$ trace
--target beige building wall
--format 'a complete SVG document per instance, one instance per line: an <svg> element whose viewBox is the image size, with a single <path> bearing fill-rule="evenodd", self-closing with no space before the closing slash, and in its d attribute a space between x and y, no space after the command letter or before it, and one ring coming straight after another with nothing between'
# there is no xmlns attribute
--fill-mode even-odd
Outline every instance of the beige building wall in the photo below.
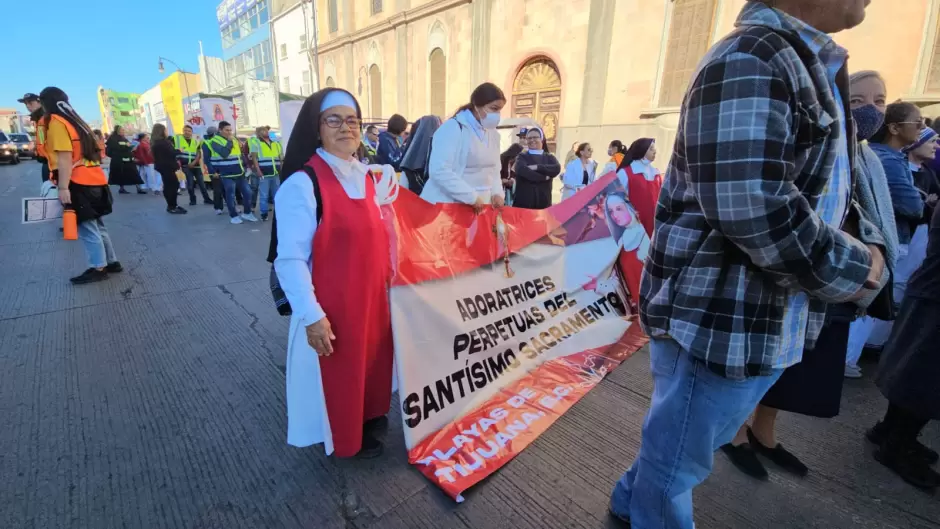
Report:
<svg viewBox="0 0 940 529"><path fill-rule="evenodd" d="M605 157L606 145L615 138L627 143L643 135L657 138L662 153L670 151L678 119L678 108L660 105L659 100L674 10L685 2L700 2L704 0L382 0L382 11L372 14L373 0L318 0L319 60L322 86L329 81L356 94L367 117L386 119L397 111L412 121L430 111L429 53L440 47L446 58L446 107L448 115L468 100L470 91L480 82L490 80L503 88L510 100L503 117L516 115L512 86L526 62L540 56L551 61L561 80L560 102L553 118L557 120L556 151L563 156L575 140L592 142L598 159ZM849 51L852 70L877 69L887 78L890 100L902 97L926 105L940 102L940 93L925 93L929 67L940 62L934 57L940 14L940 0L884 0L871 3L866 21L857 28L834 36ZM745 0L715 0L709 42L715 42L731 31ZM381 113L373 106L369 71L375 64L381 73ZM330 31L330 5L336 5L336 31Z"/></svg>

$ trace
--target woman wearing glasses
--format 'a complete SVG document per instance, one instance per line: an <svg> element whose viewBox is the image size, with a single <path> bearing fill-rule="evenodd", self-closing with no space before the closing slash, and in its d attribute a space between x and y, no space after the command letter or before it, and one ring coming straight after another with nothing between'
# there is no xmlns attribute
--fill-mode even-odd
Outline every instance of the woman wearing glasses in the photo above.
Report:
<svg viewBox="0 0 940 529"><path fill-rule="evenodd" d="M276 208L269 259L273 261L277 277L293 311L288 342L287 369L288 444L301 447L323 443L326 453L342 457L374 458L382 453L381 435L386 427L392 392L393 347L388 295L391 266L390 241L379 208L394 199L394 169L385 165L377 183L368 168L355 157L361 142L361 109L355 98L345 90L329 88L311 95L304 103L290 137L283 164L281 188L275 198Z"/></svg>

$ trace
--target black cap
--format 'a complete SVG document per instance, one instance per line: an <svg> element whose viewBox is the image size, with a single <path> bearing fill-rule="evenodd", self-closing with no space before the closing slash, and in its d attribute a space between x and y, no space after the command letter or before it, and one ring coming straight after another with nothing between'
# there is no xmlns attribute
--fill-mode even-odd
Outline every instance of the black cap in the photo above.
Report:
<svg viewBox="0 0 940 529"><path fill-rule="evenodd" d="M519 132L516 136L522 138L526 137L528 130L527 128L521 128Z"/></svg>
<svg viewBox="0 0 940 529"><path fill-rule="evenodd" d="M22 97L24 98L18 99L19 104L20 103L25 103L33 100L37 101L40 99L39 95L38 95L34 93L27 93Z"/></svg>

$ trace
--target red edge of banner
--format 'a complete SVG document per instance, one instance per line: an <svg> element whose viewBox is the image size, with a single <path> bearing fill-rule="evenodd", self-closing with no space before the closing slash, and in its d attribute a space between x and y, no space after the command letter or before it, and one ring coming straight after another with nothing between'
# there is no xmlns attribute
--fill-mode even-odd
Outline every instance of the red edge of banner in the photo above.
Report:
<svg viewBox="0 0 940 529"><path fill-rule="evenodd" d="M397 234L393 249L394 253L395 274L391 286L413 285L427 281L449 278L495 262L504 256L498 252L499 241L494 229L497 222L497 211L488 206L478 216L468 205L447 203L430 205L408 190L402 190L394 204L395 214L391 220L393 233ZM593 200L599 191L608 186L616 177L616 173L611 172L599 178L582 192L547 209L531 210L509 207L501 209L510 253L527 246L555 232Z"/></svg>
<svg viewBox="0 0 940 529"><path fill-rule="evenodd" d="M482 405L426 438L409 451L409 461L457 502L463 502L462 493L495 472L521 452L618 366L646 344L649 339L642 331L638 322L634 321L617 342L605 347L592 349L548 361L534 369Z"/></svg>

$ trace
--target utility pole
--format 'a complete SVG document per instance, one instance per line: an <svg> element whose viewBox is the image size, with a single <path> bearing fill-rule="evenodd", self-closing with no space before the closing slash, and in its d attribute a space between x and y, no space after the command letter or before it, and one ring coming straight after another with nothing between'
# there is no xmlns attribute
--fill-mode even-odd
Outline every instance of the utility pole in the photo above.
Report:
<svg viewBox="0 0 940 529"><path fill-rule="evenodd" d="M320 91L320 85L318 53L318 30L317 17L316 0L311 0L312 21L313 27L313 50L312 57L315 77L314 86L314 91Z"/></svg>

